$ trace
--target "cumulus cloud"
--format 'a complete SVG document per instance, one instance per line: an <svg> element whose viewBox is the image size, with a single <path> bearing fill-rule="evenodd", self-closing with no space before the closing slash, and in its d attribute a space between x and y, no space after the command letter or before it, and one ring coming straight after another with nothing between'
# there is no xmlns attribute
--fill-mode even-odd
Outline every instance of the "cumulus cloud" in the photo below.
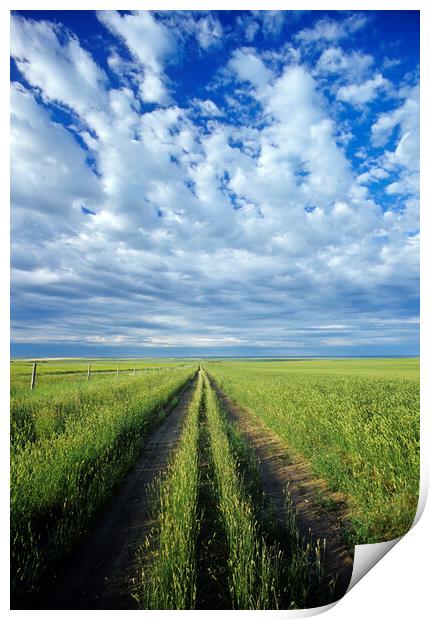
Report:
<svg viewBox="0 0 430 620"><path fill-rule="evenodd" d="M389 88L390 82L379 73L377 73L374 77L359 84L351 84L340 87L337 93L337 99L355 106L362 106L373 100L383 91Z"/></svg>
<svg viewBox="0 0 430 620"><path fill-rule="evenodd" d="M96 64L90 54L81 47L76 36L57 25L44 21L34 21L11 15L11 54L14 58L19 70L30 84L40 88L43 95L46 99L63 103L83 114L92 109L102 107L105 99L105 85L107 81L106 75ZM59 42L60 35L64 42Z"/></svg>
<svg viewBox="0 0 430 620"><path fill-rule="evenodd" d="M295 36L296 40L302 44L307 45L311 45L322 41L327 42L336 42L349 36L360 30L365 26L367 19L364 14L354 14L343 20L337 20L327 17L325 17L314 24L313 27L300 30Z"/></svg>
<svg viewBox="0 0 430 620"><path fill-rule="evenodd" d="M374 91L385 87L364 78L373 65L369 54L342 51L336 44L321 54L313 67L302 65L283 54L272 64L270 54L255 47L231 47L221 60L221 94L232 103L224 109L215 81L178 98L168 76L170 58L191 36L199 44L198 59L221 43L204 38L216 26L217 16L208 13L158 17L148 12L131 13L103 12L98 17L119 42L105 52L109 69L124 78L114 84L73 34L57 25L15 17L12 53L26 84L12 84L12 236L13 332L14 342L62 342L68 347L101 346L130 351L248 351L318 352L320 346L341 347L355 341L409 338L416 333L416 324L407 323L416 304L418 272L417 194L410 184L411 173L417 175L418 90L410 88L392 110L372 116L372 159L364 151L360 166L354 166L338 139L339 119L320 88L321 75L341 75L345 81L353 65L360 65L354 78L367 94L343 90L344 102L372 105ZM332 42L363 26L361 16L335 22L319 21L313 27ZM385 183L387 196L404 196L403 208L382 209L372 183ZM74 120L58 122L53 101L68 106ZM297 40L310 42L314 34L302 33ZM261 17L248 14L251 19L262 25ZM67 69L72 88L63 75ZM142 107L142 102L160 105Z"/></svg>
<svg viewBox="0 0 430 620"><path fill-rule="evenodd" d="M208 99L204 100L198 99L194 99L192 102L196 109L197 109L204 115L211 117L217 117L222 115L222 112L214 102Z"/></svg>
<svg viewBox="0 0 430 620"><path fill-rule="evenodd" d="M259 88L265 86L274 76L271 70L267 68L261 59L256 55L252 49L248 48L244 48L235 51L228 64L229 68L235 73L240 80L249 82Z"/></svg>
<svg viewBox="0 0 430 620"><path fill-rule="evenodd" d="M196 35L197 39L203 49L207 49L214 46L218 46L222 42L223 30L220 21L212 15L210 14L195 21Z"/></svg>
<svg viewBox="0 0 430 620"><path fill-rule="evenodd" d="M338 74L350 81L356 81L361 79L367 73L374 62L372 55L363 53L356 51L352 51L351 53L345 52L339 47L329 47L322 52L316 64L316 72L323 74Z"/></svg>
<svg viewBox="0 0 430 620"><path fill-rule="evenodd" d="M398 134L391 148L386 149L381 159L381 164L386 170L397 173L397 179L387 186L387 191L390 195L397 194L405 194L418 196L419 190L419 157L420 151L419 140L419 89L417 85L405 92L406 96L402 104L389 112L380 114L371 128L372 143L376 146L385 146L392 137L394 130L398 128Z"/></svg>
<svg viewBox="0 0 430 620"><path fill-rule="evenodd" d="M116 11L101 11L97 14L100 21L113 33L123 40L132 55L140 64L143 69L139 86L140 97L143 101L151 103L165 103L168 99L168 90L165 84L166 80L163 70L163 64L175 50L175 41L170 32L164 25L156 21L149 11L136 11L130 14L121 15Z"/></svg>
<svg viewBox="0 0 430 620"><path fill-rule="evenodd" d="M101 202L102 193L96 177L87 166L85 153L65 128L52 122L46 111L35 101L34 96L19 84L13 84L11 90L11 196L14 207L12 215L22 221L25 217L38 222L37 229L43 228L48 236L56 235L59 229L66 230L81 219L81 207L93 208ZM20 234L31 232L24 229Z"/></svg>

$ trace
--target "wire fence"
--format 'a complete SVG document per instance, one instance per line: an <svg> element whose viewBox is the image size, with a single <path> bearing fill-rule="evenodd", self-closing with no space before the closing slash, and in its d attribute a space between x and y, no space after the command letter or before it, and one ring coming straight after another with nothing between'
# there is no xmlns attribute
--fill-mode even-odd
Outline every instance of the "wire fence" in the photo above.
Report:
<svg viewBox="0 0 430 620"><path fill-rule="evenodd" d="M62 381L93 381L99 379L119 380L125 377L137 377L151 373L161 373L172 372L182 369L194 367L199 364L190 362L153 365L145 365L124 362L116 365L91 362L87 364L79 363L75 364L71 363L60 365L42 361L24 363L16 362L11 364L11 386L22 387L26 384L30 390L35 390L40 384L45 385Z"/></svg>

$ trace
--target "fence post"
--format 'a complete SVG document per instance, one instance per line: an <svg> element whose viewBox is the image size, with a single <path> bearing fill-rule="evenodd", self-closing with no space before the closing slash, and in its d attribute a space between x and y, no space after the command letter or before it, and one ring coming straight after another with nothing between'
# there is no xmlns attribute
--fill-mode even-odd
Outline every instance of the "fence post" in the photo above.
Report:
<svg viewBox="0 0 430 620"><path fill-rule="evenodd" d="M117 369L116 374L118 380L119 377L119 367L117 367Z"/></svg>
<svg viewBox="0 0 430 620"><path fill-rule="evenodd" d="M134 366L134 376L136 376L136 366Z"/></svg>
<svg viewBox="0 0 430 620"><path fill-rule="evenodd" d="M89 381L91 376L91 364L88 364L87 377L87 381Z"/></svg>
<svg viewBox="0 0 430 620"><path fill-rule="evenodd" d="M37 363L35 362L34 361L32 369L31 384L31 390L33 390L35 386L36 374Z"/></svg>

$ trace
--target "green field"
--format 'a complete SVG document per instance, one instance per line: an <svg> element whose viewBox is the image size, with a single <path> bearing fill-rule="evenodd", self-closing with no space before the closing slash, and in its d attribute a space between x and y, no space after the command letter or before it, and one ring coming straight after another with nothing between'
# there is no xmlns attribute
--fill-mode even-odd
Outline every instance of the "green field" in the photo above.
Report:
<svg viewBox="0 0 430 620"><path fill-rule="evenodd" d="M78 370L74 381L65 381L61 374L53 374L54 380L45 385L41 382L33 392L19 384L15 386L12 372L11 421L11 495L12 591L31 591L45 571L65 555L93 517L97 510L114 490L116 484L133 463L140 450L144 438L166 413L165 407L195 372L196 367L178 365L174 370L142 373L136 377L128 375L111 381L83 381Z"/></svg>
<svg viewBox="0 0 430 620"><path fill-rule="evenodd" d="M419 482L419 363L418 359L208 360L80 360L39 360L36 387L30 391L32 360L11 362L11 496L12 600L29 607L33 596L47 583L59 563L66 561L70 550L95 520L145 446L145 441L178 401L179 392L195 375L200 365L230 399L277 436L289 458L306 459L315 478L323 480L329 490L343 496L348 516L342 523L344 540L350 544L388 540L406 533L415 515ZM205 372L200 372L181 430L181 439L170 455L168 468L159 476L153 490L153 528L136 553L139 568L130 597L139 608L161 609L218 608L249 609L291 608L322 604L331 600L333 583L323 575L320 543L299 538L292 511L281 531L263 490L258 459L217 398ZM88 363L92 368L91 379L87 380Z"/></svg>
<svg viewBox="0 0 430 620"><path fill-rule="evenodd" d="M157 481L155 489L157 511L154 515L154 520L157 524L151 537L147 538L141 550L141 572L135 595L139 602L140 607L150 609L194 609L196 600L196 541L199 524L197 501L199 482L199 470L198 466L199 418L202 393L202 377L200 376L190 404L185 425L178 448L173 456L166 472ZM151 562L147 561L148 549L153 553Z"/></svg>
<svg viewBox="0 0 430 620"><path fill-rule="evenodd" d="M287 448L309 458L314 473L325 480L333 491L345 493L348 497L348 507L351 524L350 539L356 544L389 540L405 533L414 519L418 496L419 480L419 359L364 359L276 361L214 361L205 365L222 388L233 400L254 414L283 439Z"/></svg>
<svg viewBox="0 0 430 620"><path fill-rule="evenodd" d="M139 555L140 570L134 595L141 609L246 609L255 610L293 608L324 604L332 600L332 585L326 583L314 554L319 552L319 545L299 538L292 513L286 528L278 529L261 486L258 461L224 411L203 371L199 376L179 444L167 469L156 482L153 493L155 506L152 532L141 547Z"/></svg>
<svg viewBox="0 0 430 620"><path fill-rule="evenodd" d="M147 359L125 360L121 358L111 358L107 359L97 358L35 359L11 360L11 394L15 395L21 389L25 392L30 385L33 365L35 361L37 366L36 379L36 384L38 388L54 385L58 386L60 379L62 384L66 382L83 382L87 380L88 366L91 365L91 381L116 379L118 370L119 378L131 376L135 370L137 374L156 372L162 372L196 364L191 360L173 360Z"/></svg>

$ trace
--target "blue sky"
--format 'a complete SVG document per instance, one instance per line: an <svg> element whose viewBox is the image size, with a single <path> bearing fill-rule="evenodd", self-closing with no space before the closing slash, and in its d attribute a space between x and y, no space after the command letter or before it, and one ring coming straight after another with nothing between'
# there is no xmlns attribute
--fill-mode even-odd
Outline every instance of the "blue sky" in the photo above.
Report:
<svg viewBox="0 0 430 620"><path fill-rule="evenodd" d="M11 20L11 169L12 355L413 355L419 353L419 13L412 11L214 11L134 12L14 11Z"/></svg>

